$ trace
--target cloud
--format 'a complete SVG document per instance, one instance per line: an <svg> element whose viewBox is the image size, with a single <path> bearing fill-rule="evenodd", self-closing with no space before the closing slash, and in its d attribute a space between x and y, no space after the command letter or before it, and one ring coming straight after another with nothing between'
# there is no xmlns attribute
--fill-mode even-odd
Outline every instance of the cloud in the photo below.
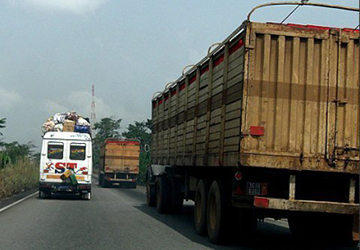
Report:
<svg viewBox="0 0 360 250"><path fill-rule="evenodd" d="M68 109L65 105L61 104L58 103L52 100L46 100L42 106L44 111L47 113L49 117L55 114L56 113L60 113L69 111L68 110Z"/></svg>
<svg viewBox="0 0 360 250"><path fill-rule="evenodd" d="M75 91L70 93L65 97L61 98L61 102L54 100L45 100L42 106L44 111L50 116L56 113L61 113L71 111L75 111L79 114L90 118L91 114L91 107L92 97L90 92L82 91ZM99 113L103 117L108 117L113 115L112 110L103 100L99 98L95 98L96 108L96 113Z"/></svg>
<svg viewBox="0 0 360 250"><path fill-rule="evenodd" d="M67 98L71 110L74 110L81 114L90 118L91 114L91 110L92 96L90 92L82 91L79 91L75 92L71 92ZM103 117L108 117L112 115L113 115L112 110L109 105L108 105L100 98L95 97L95 113L100 115Z"/></svg>
<svg viewBox="0 0 360 250"><path fill-rule="evenodd" d="M0 88L0 110L3 111L8 110L14 106L19 103L23 100L23 97L19 94L15 92L11 91L9 91L1 87Z"/></svg>
<svg viewBox="0 0 360 250"><path fill-rule="evenodd" d="M122 119L121 126L123 128L127 127L131 123L135 121L139 121L143 120L144 115L133 111L131 107L127 107L123 105L116 106L116 109L110 107L106 102L109 101L113 101L110 99L106 99L104 100L100 98L95 96L95 104L96 122L99 122L102 118L109 117L114 117L117 119ZM92 96L90 92L82 91L76 91L69 93L68 97L64 99L67 103L68 108L67 112L73 110L86 117L91 117L91 108ZM64 111L56 111L59 112L66 112Z"/></svg>
<svg viewBox="0 0 360 250"><path fill-rule="evenodd" d="M76 14L82 14L94 12L98 8L109 0L12 0L11 4L25 7L29 6L33 8L45 11L55 11L70 12Z"/></svg>

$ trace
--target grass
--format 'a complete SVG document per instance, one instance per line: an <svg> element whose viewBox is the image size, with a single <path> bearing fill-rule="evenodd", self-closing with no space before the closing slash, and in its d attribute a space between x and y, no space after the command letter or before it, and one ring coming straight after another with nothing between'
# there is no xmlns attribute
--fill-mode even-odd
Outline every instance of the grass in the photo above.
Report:
<svg viewBox="0 0 360 250"><path fill-rule="evenodd" d="M0 169L0 198L4 198L23 191L37 186L39 181L39 164L35 161L25 158L24 159L20 159L15 163L6 165L4 168Z"/></svg>

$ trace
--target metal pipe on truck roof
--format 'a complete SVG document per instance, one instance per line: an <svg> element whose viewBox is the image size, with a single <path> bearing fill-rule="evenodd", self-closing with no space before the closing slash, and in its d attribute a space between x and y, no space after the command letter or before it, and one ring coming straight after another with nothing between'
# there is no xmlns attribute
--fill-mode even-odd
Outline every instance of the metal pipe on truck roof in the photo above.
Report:
<svg viewBox="0 0 360 250"><path fill-rule="evenodd" d="M253 13L256 10L263 7L275 6L282 5L301 5L299 6L305 5L317 7L324 7L329 8L346 10L351 11L359 11L359 8L355 8L351 7L336 5L329 4L315 3L296 2L270 2L272 3L267 3L259 5L253 8L249 13L247 17L247 20L250 21L250 18Z"/></svg>

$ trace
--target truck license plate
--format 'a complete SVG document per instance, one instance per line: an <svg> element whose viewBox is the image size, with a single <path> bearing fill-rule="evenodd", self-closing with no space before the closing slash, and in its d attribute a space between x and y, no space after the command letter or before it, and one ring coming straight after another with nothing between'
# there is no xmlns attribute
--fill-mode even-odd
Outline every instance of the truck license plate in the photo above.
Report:
<svg viewBox="0 0 360 250"><path fill-rule="evenodd" d="M247 182L246 187L246 194L249 195L266 195L267 193L267 183L251 182Z"/></svg>

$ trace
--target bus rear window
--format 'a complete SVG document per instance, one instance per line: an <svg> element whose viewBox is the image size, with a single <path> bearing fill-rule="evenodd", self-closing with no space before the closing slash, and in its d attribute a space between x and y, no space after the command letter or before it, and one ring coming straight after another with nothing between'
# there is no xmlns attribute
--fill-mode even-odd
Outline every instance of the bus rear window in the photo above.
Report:
<svg viewBox="0 0 360 250"><path fill-rule="evenodd" d="M49 143L48 146L48 159L63 159L63 145L62 143L52 144L54 143Z"/></svg>
<svg viewBox="0 0 360 250"><path fill-rule="evenodd" d="M70 159L73 160L85 160L85 156L86 148L85 144L71 144L70 147Z"/></svg>

